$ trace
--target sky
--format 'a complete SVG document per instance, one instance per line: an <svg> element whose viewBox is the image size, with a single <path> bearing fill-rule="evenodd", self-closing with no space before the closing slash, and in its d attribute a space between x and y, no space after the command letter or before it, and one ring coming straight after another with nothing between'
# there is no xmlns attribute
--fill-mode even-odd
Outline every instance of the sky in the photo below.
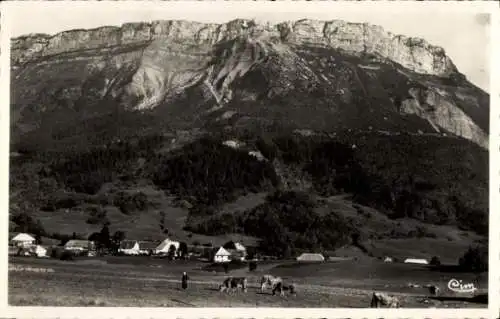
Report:
<svg viewBox="0 0 500 319"><path fill-rule="evenodd" d="M460 71L465 74L470 81L489 93L490 77L490 19L485 10L474 7L456 10L453 6L435 6L436 2L404 2L397 5L391 1L389 6L382 3L338 2L232 2L193 1L159 2L142 1L140 6L131 2L101 1L92 3L71 1L67 4L58 1L24 2L17 2L8 10L12 37L32 33L45 33L52 34L66 30L97 27L105 25L120 25L127 22L179 19L206 22L222 23L238 18L246 18L264 22L279 22L289 20L307 19L330 20L338 19L354 22L365 22L382 26L386 30L396 34L423 38L431 44L443 47Z"/></svg>

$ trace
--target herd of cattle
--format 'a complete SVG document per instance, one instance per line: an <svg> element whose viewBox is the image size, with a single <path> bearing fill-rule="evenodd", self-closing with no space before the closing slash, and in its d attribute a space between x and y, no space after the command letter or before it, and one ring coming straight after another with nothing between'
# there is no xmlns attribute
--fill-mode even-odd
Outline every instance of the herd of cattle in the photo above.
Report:
<svg viewBox="0 0 500 319"><path fill-rule="evenodd" d="M272 287L272 294L275 295L278 291L281 296L284 296L286 290L292 295L296 295L296 290L294 284L285 284L281 277L277 277L270 275L264 275L261 279L260 284L261 288L261 292L264 292L266 288ZM219 287L219 291L235 292L239 287L243 292L247 292L248 286L248 281L246 277L227 277Z"/></svg>
<svg viewBox="0 0 500 319"><path fill-rule="evenodd" d="M277 292L282 296L284 296L286 290L290 294L295 296L297 292L295 285L285 283L281 277L277 277L270 275L263 275L260 281L261 292L264 292L266 288L272 288L272 295L276 295ZM380 306L384 306L392 308L399 308L401 305L398 297L389 295L381 292L374 292L371 299L370 307L375 308L379 308ZM246 293L248 289L248 281L246 277L227 277L219 287L219 292L236 292L239 288ZM439 291L439 287L432 285L428 285L429 293L434 296L438 295Z"/></svg>

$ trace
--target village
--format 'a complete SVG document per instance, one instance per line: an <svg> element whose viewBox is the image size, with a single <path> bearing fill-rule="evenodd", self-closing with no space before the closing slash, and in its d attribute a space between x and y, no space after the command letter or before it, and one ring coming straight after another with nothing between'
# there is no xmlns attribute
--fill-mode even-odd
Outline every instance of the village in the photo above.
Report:
<svg viewBox="0 0 500 319"><path fill-rule="evenodd" d="M474 284L473 290L468 289L469 298L458 297L447 286L449 280L455 280L453 275L441 270L440 261L435 259L415 258L355 256L336 254L330 256L312 251L285 258L260 254L258 247L231 240L220 246L194 245L167 237L160 241L124 239L114 243L112 248L105 248L100 241L76 239L69 239L50 245L45 237L41 245L40 237L27 233L14 233L9 238L9 273L13 281L9 284L13 294L10 303L14 305L36 305L59 302L63 305L91 304L110 305L121 305L131 298L138 300L134 305L147 306L190 306L210 304L225 306L244 305L293 306L314 305L318 306L377 307L384 305L388 307L437 307L447 303L449 307L483 305L488 278L471 273L459 273L461 281ZM32 297L31 293L26 294L25 284L28 278L32 289L43 289L45 297ZM59 301L50 290L54 286L65 290L66 299ZM85 296L78 295L72 287L84 283L88 292ZM119 296L104 294L111 289L127 292ZM347 291L352 291L356 296L342 297ZM189 277L189 287L183 279Z"/></svg>
<svg viewBox="0 0 500 319"><path fill-rule="evenodd" d="M260 254L255 246L246 246L239 242L230 241L218 247L211 247L204 245L189 245L185 243L167 238L160 242L141 240L134 240L126 239L119 241L116 251L99 249L95 241L78 239L70 239L63 245L44 245L38 244L35 236L27 233L19 233L12 236L9 242L9 256L18 256L42 258L56 258L63 259L69 255L73 257L93 257L105 255L126 256L150 256L167 258L171 260L180 259L187 259L222 264L234 262L254 262L279 259L275 256L268 256ZM297 262L320 262L356 259L358 257L340 256L331 256L325 257L322 253L310 252L304 252L294 258ZM401 262L409 264L432 265L439 266L440 262L434 257L430 259L408 257ZM391 263L399 261L393 257L385 256L383 259L384 263Z"/></svg>

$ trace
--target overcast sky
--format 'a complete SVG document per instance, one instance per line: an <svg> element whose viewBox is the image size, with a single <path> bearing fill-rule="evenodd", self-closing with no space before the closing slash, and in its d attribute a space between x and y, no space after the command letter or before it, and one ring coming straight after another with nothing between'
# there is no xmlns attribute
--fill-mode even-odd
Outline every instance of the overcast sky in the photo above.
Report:
<svg viewBox="0 0 500 319"><path fill-rule="evenodd" d="M259 21L278 22L306 18L324 20L340 19L352 22L365 22L380 25L392 33L423 38L432 44L443 47L459 69L470 81L489 92L490 20L488 15L480 12L489 12L475 7L457 9L451 5L443 6L436 6L436 2L402 2L398 5L392 1L388 3L370 2L228 2L197 1L193 2L141 2L140 6L135 2L124 1L98 2L91 3L70 1L66 4L58 1L48 1L26 2L9 2L17 6L10 8L11 34L15 36L31 33L46 33L53 34L61 31L78 28L91 28L107 25L120 25L126 22L178 19L222 23L237 18L253 18Z"/></svg>

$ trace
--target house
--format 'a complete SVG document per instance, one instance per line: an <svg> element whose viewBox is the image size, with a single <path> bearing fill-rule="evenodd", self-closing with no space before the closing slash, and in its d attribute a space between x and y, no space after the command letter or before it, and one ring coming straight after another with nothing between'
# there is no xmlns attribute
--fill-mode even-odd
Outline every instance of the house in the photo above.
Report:
<svg viewBox="0 0 500 319"><path fill-rule="evenodd" d="M177 241L169 240L171 239L167 238L161 242L156 248L155 246L155 254L168 254L168 253L172 246L175 248L176 256L180 246L180 243Z"/></svg>
<svg viewBox="0 0 500 319"><path fill-rule="evenodd" d="M33 250L34 255L35 255L40 258L47 257L47 249L45 247L38 245L36 245Z"/></svg>
<svg viewBox="0 0 500 319"><path fill-rule="evenodd" d="M231 260L236 260L245 261L246 259L246 254L244 251L240 251L235 249L226 249L226 251L230 253Z"/></svg>
<svg viewBox="0 0 500 319"><path fill-rule="evenodd" d="M229 262L231 259L231 253L229 252L221 246L217 251L214 256L213 260L217 263Z"/></svg>
<svg viewBox="0 0 500 319"><path fill-rule="evenodd" d="M408 258L404 260L404 263L419 264L423 264L427 265L428 263L429 262L425 259L418 259L412 258Z"/></svg>
<svg viewBox="0 0 500 319"><path fill-rule="evenodd" d="M241 244L242 243L237 242L233 245L235 245L235 249L238 251L244 252L246 255L246 247Z"/></svg>
<svg viewBox="0 0 500 319"><path fill-rule="evenodd" d="M72 239L67 242L64 246L64 250L71 251L71 252L80 254L85 253L89 253L87 254L92 255L96 248L95 245L96 244L92 241L86 240L80 240Z"/></svg>
<svg viewBox="0 0 500 319"><path fill-rule="evenodd" d="M139 249L139 254L141 255L145 255L154 254L155 250L157 246L157 242L145 241L138 241Z"/></svg>
<svg viewBox="0 0 500 319"><path fill-rule="evenodd" d="M26 233L20 233L13 237L11 241L12 246L19 247L28 247L35 244L35 238L30 235Z"/></svg>
<svg viewBox="0 0 500 319"><path fill-rule="evenodd" d="M239 260L243 261L246 259L247 253L246 247L244 247L241 243L237 242L230 241L228 242L222 246L225 250L231 254L231 259L234 260Z"/></svg>
<svg viewBox="0 0 500 319"><path fill-rule="evenodd" d="M318 253L304 253L297 257L297 261L306 262L321 262L325 261L325 259L323 255Z"/></svg>
<svg viewBox="0 0 500 319"><path fill-rule="evenodd" d="M124 240L120 242L120 245L118 249L118 253L122 253L126 255L139 255L140 251L139 242L135 240Z"/></svg>
<svg viewBox="0 0 500 319"><path fill-rule="evenodd" d="M392 263L393 262L393 258L387 256L384 258L384 262L387 263Z"/></svg>

